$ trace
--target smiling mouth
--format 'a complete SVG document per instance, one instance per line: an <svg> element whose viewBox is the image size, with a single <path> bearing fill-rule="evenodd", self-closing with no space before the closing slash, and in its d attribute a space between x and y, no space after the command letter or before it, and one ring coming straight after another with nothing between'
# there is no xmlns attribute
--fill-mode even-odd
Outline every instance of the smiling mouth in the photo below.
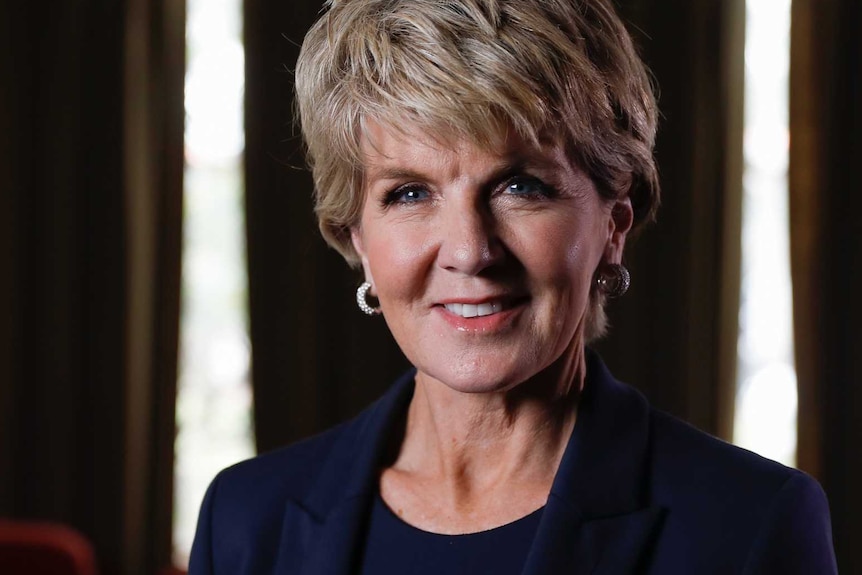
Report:
<svg viewBox="0 0 862 575"><path fill-rule="evenodd" d="M452 303L444 304L444 307L452 314L465 318L481 317L491 315L502 311L503 307L502 302L490 302L478 304Z"/></svg>

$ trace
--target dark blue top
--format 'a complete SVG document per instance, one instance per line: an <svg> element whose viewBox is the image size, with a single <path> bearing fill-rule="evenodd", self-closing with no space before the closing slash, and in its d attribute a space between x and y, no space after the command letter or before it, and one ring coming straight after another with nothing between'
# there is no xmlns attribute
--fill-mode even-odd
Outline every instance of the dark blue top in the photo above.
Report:
<svg viewBox="0 0 862 575"><path fill-rule="evenodd" d="M520 575L541 518L542 508L514 522L486 531L460 535L444 535L427 532L407 524L391 511L378 494L372 508L360 575L474 575L487 573L497 575Z"/></svg>
<svg viewBox="0 0 862 575"><path fill-rule="evenodd" d="M816 480L711 437L649 406L642 394L614 379L596 354L587 349L586 379L578 408L577 421L560 464L521 575L836 575L827 499ZM409 372L381 399L355 419L318 436L231 467L214 479L204 500L190 562L190 575L354 575L359 571L381 468L392 458L392 437L403 433L405 417L413 394L415 372Z"/></svg>

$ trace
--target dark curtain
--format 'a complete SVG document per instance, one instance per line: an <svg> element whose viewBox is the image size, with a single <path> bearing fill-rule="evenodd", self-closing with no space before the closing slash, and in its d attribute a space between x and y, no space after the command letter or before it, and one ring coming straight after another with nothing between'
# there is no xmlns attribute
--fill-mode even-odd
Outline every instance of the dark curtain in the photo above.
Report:
<svg viewBox="0 0 862 575"><path fill-rule="evenodd" d="M623 0L619 5L658 86L661 116L656 151L662 189L662 202L657 222L630 243L624 261L632 273L632 288L622 299L610 302L611 333L598 347L616 376L643 389L653 404L727 440L731 438L736 371L736 347L738 328L742 161L744 0Z"/></svg>
<svg viewBox="0 0 862 575"><path fill-rule="evenodd" d="M295 0L291 2L245 1L246 85L246 181L250 316L255 431L258 450L265 451L321 430L351 416L374 399L408 366L380 317L366 317L355 305L355 290L362 281L361 273L349 269L339 255L322 241L313 215L312 181L305 168L298 129L294 129L292 110L293 70L301 42L323 3L318 0Z"/></svg>
<svg viewBox="0 0 862 575"><path fill-rule="evenodd" d="M94 542L102 574L151 573L169 561L174 391L176 360L182 161L183 6L181 2L75 0L59 3L6 2L0 9L0 177L1 283L3 291L0 328L0 516L61 521L79 530Z"/></svg>
<svg viewBox="0 0 862 575"><path fill-rule="evenodd" d="M741 161L743 0L625 0L619 5L660 86L662 118L657 152L665 198L658 224L647 229L626 258L634 279L630 293L611 305L612 335L598 347L617 375L643 389L654 403L714 433L730 436L737 329ZM358 411L381 392L406 364L380 318L367 318L355 307L353 291L361 280L319 237L312 211L312 183L304 168L300 137L292 125L292 72L304 34L321 9L321 0L295 0L289 3L245 0L248 247L255 416L258 448L268 450L329 426Z"/></svg>
<svg viewBox="0 0 862 575"><path fill-rule="evenodd" d="M799 466L819 478L830 498L836 551L841 573L862 573L862 489L862 337L858 334L862 321L862 239L858 217L862 210L862 193L857 170L862 160L862 4L856 0L794 0L791 31L790 170L791 257L794 298L795 341L799 392Z"/></svg>

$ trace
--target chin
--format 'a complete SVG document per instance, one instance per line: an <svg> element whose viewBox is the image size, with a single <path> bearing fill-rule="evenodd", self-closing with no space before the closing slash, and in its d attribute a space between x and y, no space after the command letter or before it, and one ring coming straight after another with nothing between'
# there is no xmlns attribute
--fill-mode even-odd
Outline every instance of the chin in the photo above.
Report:
<svg viewBox="0 0 862 575"><path fill-rule="evenodd" d="M492 393L500 393L509 391L528 379L530 375L524 375L521 370L513 369L509 370L500 369L501 365L483 365L474 363L455 366L449 366L445 369L439 370L418 370L422 376L439 382L451 389L458 392L471 394Z"/></svg>

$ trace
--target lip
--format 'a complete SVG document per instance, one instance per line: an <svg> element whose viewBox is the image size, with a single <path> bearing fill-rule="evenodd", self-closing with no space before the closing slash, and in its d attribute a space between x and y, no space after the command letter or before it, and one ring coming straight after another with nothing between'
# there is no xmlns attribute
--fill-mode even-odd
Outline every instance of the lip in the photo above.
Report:
<svg viewBox="0 0 862 575"><path fill-rule="evenodd" d="M438 313L447 324L462 332L487 333L495 332L505 329L523 309L527 298L514 298L510 296L494 296L490 297L478 297L450 298L441 300L434 306L434 310ZM464 317L452 312L444 306L448 304L465 304L470 305L495 304L500 305L501 309L488 315L469 317Z"/></svg>
<svg viewBox="0 0 862 575"><path fill-rule="evenodd" d="M508 290L497 292L488 292L481 295L472 295L456 296L449 296L434 300L434 305L443 305L456 303L477 305L494 302L500 302L504 308L512 307L523 303L528 297L525 293L519 290L517 292Z"/></svg>
<svg viewBox="0 0 862 575"><path fill-rule="evenodd" d="M500 300L496 300L485 303L474 304L466 303L449 303L444 306L447 310L457 315L467 318L490 315L501 312L504 308L503 304Z"/></svg>

